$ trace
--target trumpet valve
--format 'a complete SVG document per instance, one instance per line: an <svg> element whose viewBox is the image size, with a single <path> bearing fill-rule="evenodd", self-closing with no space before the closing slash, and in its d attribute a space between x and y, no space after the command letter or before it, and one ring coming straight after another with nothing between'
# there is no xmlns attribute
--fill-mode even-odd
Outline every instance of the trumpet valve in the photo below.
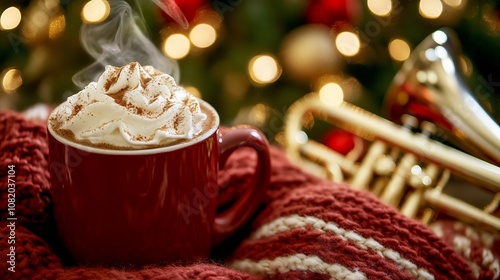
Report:
<svg viewBox="0 0 500 280"><path fill-rule="evenodd" d="M410 172L411 174L409 178L409 185L415 189L428 188L433 184L433 176L430 175L428 169L427 172L423 170L421 166L419 165L415 165L411 167ZM434 173L436 172L431 172Z"/></svg>
<svg viewBox="0 0 500 280"><path fill-rule="evenodd" d="M380 155L375 164L374 171L377 175L382 176L387 176L391 174L395 169L396 168L396 164L392 158L388 155L383 154L381 155Z"/></svg>

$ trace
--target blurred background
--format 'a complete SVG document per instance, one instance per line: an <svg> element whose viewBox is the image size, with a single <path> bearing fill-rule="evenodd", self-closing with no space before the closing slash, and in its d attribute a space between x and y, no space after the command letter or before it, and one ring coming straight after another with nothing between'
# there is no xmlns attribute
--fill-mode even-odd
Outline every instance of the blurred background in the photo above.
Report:
<svg viewBox="0 0 500 280"><path fill-rule="evenodd" d="M178 82L194 94L208 101L218 110L225 125L244 123L259 126L272 142L281 129L286 111L291 104L309 92L320 92L331 102L348 101L383 117L383 99L394 76L415 47L427 36L441 27L449 27L456 32L462 45L461 66L471 87L479 100L498 122L500 105L500 1L494 0L259 0L175 0L189 24L186 28L162 10L170 1L130 0L135 22L143 33L165 57L178 64L180 77ZM82 25L99 25L107 21L114 2L103 0L2 0L0 4L0 108L22 111L39 104L54 106L81 89L71 80L75 74L96 61L82 46L80 32Z"/></svg>

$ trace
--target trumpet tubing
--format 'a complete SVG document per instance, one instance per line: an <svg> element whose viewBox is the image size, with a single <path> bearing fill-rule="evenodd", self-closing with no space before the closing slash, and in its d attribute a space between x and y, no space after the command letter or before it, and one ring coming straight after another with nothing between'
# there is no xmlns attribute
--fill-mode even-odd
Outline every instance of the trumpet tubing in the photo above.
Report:
<svg viewBox="0 0 500 280"><path fill-rule="evenodd" d="M422 124L422 132L414 132L414 126L419 124L410 117L409 125L401 126L346 102L336 106L330 106L322 102L316 93L311 93L294 103L287 113L284 130L284 148L288 156L307 170L317 175L336 181L348 182L354 189L368 189L378 196L384 202L397 208L404 214L427 222L434 216L434 212L442 212L462 221L475 223L491 230L500 231L500 218L492 214L498 207L500 199L500 167L431 139L432 128L431 124ZM362 138L364 142L370 143L366 151L357 157L345 156L308 137L302 121L310 113L316 119L320 119ZM478 208L448 194L443 190L452 176L480 186L493 197L486 210Z"/></svg>

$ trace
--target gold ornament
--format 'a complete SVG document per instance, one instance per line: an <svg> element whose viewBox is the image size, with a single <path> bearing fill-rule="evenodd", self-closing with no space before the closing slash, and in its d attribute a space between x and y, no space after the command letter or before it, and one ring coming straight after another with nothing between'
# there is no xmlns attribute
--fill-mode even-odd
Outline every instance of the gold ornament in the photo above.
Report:
<svg viewBox="0 0 500 280"><path fill-rule="evenodd" d="M325 74L336 72L341 68L342 62L342 58L335 45L335 37L332 33L329 28L319 25L305 25L294 30L287 34L283 42L281 50L282 61L284 69L284 74L289 76L294 79L304 82L310 82Z"/></svg>

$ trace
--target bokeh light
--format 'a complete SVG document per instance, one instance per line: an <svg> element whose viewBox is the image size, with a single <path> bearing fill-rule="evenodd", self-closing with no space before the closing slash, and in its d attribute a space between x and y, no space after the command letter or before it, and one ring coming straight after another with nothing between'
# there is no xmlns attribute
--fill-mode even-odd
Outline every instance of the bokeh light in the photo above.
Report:
<svg viewBox="0 0 500 280"><path fill-rule="evenodd" d="M322 102L330 106L337 106L341 104L343 102L344 98L344 93L342 88L339 84L335 83L331 82L333 83L328 83L322 86L319 91L319 97Z"/></svg>
<svg viewBox="0 0 500 280"><path fill-rule="evenodd" d="M378 16L389 16L392 10L392 1L390 0L368 0L367 3L368 9L374 14Z"/></svg>
<svg viewBox="0 0 500 280"><path fill-rule="evenodd" d="M359 52L360 48L360 41L358 35L354 33L347 31L338 34L335 40L335 43L337 48L339 52L345 56L354 56Z"/></svg>
<svg viewBox="0 0 500 280"><path fill-rule="evenodd" d="M448 6L453 7L459 7L466 1L462 0L444 0L444 4L445 2Z"/></svg>
<svg viewBox="0 0 500 280"><path fill-rule="evenodd" d="M248 67L248 71L252 80L259 84L266 84L271 83L277 80L281 74L281 68L275 58L269 55L258 55L251 59Z"/></svg>
<svg viewBox="0 0 500 280"><path fill-rule="evenodd" d="M1 86L4 92L8 93L9 94L15 93L17 89L21 86L23 82L20 70L14 68L10 68L10 69L5 70L0 77L1 77Z"/></svg>
<svg viewBox="0 0 500 280"><path fill-rule="evenodd" d="M50 39L54 39L57 38L63 34L66 27L66 20L64 14L61 14L52 19L49 25L49 30L48 35Z"/></svg>
<svg viewBox="0 0 500 280"><path fill-rule="evenodd" d="M16 7L10 7L3 11L3 12L0 16L0 28L4 30L11 30L15 28L20 24L22 16L20 10Z"/></svg>
<svg viewBox="0 0 500 280"><path fill-rule="evenodd" d="M85 4L82 10L81 16L82 20L86 23L93 24L99 23L105 20L109 16L110 10L110 4L105 0L91 0Z"/></svg>
<svg viewBox="0 0 500 280"><path fill-rule="evenodd" d="M409 45L405 40L399 39L394 39L389 43L388 47L389 53L392 58L397 61L403 61L407 59L410 55L411 50Z"/></svg>
<svg viewBox="0 0 500 280"><path fill-rule="evenodd" d="M180 59L186 57L190 50L190 42L187 36L184 35L179 33L175 33L166 38L166 39L163 44L163 51L165 55L171 58L176 59Z"/></svg>
<svg viewBox="0 0 500 280"><path fill-rule="evenodd" d="M216 31L214 27L208 24L204 23L197 25L193 27L189 35L189 37L193 45L200 48L206 48L210 46L216 41L217 35Z"/></svg>
<svg viewBox="0 0 500 280"><path fill-rule="evenodd" d="M281 44L280 54L283 67L283 73L295 80L308 83L313 81L322 75L338 71L343 65L345 60L343 56L339 53L335 44L335 32L329 28L323 25L315 25L310 24L296 28L287 34Z"/></svg>
<svg viewBox="0 0 500 280"><path fill-rule="evenodd" d="M426 18L433 19L435 19L442 15L443 9L443 5L441 1L442 0L420 0L419 7L419 11L422 16Z"/></svg>

